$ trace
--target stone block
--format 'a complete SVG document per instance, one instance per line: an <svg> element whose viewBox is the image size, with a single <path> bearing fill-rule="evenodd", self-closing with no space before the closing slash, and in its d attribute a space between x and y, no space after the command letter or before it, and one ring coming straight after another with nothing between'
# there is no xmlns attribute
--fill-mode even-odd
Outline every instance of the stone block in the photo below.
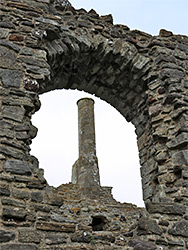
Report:
<svg viewBox="0 0 188 250"><path fill-rule="evenodd" d="M22 107L14 106L4 106L2 109L2 114L4 118L7 118L15 121L22 122L24 117L25 111L26 110Z"/></svg>
<svg viewBox="0 0 188 250"><path fill-rule="evenodd" d="M9 196L10 194L10 192L9 185L6 183L1 182L0 185L0 196Z"/></svg>
<svg viewBox="0 0 188 250"><path fill-rule="evenodd" d="M168 147L171 148L181 148L181 146L186 145L188 142L188 133L183 132L183 133L180 134L174 139L168 143L167 144Z"/></svg>
<svg viewBox="0 0 188 250"><path fill-rule="evenodd" d="M173 240L168 240L168 245L171 246L177 246L175 247L180 246L182 246L183 248L184 244L184 241L182 240L177 241Z"/></svg>
<svg viewBox="0 0 188 250"><path fill-rule="evenodd" d="M46 196L47 201L46 199L47 204L58 206L61 206L62 205L64 200L62 195L61 195L57 192L54 190L48 190L47 193L47 198Z"/></svg>
<svg viewBox="0 0 188 250"><path fill-rule="evenodd" d="M185 77L185 73L179 70L175 69L163 69L160 73L160 78L161 80L165 80L167 78L181 78L181 79Z"/></svg>
<svg viewBox="0 0 188 250"><path fill-rule="evenodd" d="M153 186L151 185L147 186L146 189L143 185L143 197L144 201L151 197L152 197L153 193Z"/></svg>
<svg viewBox="0 0 188 250"><path fill-rule="evenodd" d="M148 242L138 239L133 239L129 241L128 244L130 247L135 247L132 249L137 250L153 250L157 249L157 246L152 243Z"/></svg>
<svg viewBox="0 0 188 250"><path fill-rule="evenodd" d="M32 245L18 244L8 244L1 246L1 250L38 250L38 247L36 245Z"/></svg>
<svg viewBox="0 0 188 250"><path fill-rule="evenodd" d="M147 175L143 177L142 178L142 186L144 190L148 185L150 185L152 182L154 177L153 173Z"/></svg>
<svg viewBox="0 0 188 250"><path fill-rule="evenodd" d="M175 173L168 173L170 172L166 173L165 173L158 176L158 178L159 184L172 183L177 179L177 176L173 174Z"/></svg>
<svg viewBox="0 0 188 250"><path fill-rule="evenodd" d="M161 104L157 104L157 105L150 106L149 109L149 115L152 117L156 116L161 112L163 108Z"/></svg>
<svg viewBox="0 0 188 250"><path fill-rule="evenodd" d="M32 173L29 166L28 165L28 164L23 161L19 160L8 160L4 163L3 167L3 170L7 172L9 172L13 174L24 175L30 176Z"/></svg>
<svg viewBox="0 0 188 250"><path fill-rule="evenodd" d="M19 201L15 199L11 198L13 197L9 198L5 197L7 198L2 198L2 204L5 205L9 206L18 207L25 208L26 207L26 203L21 201Z"/></svg>
<svg viewBox="0 0 188 250"><path fill-rule="evenodd" d="M11 231L8 231L0 230L0 243L7 242L8 242L15 239L15 232Z"/></svg>
<svg viewBox="0 0 188 250"><path fill-rule="evenodd" d="M43 198L43 196L41 192L32 192L31 195L31 200L35 202L42 202Z"/></svg>
<svg viewBox="0 0 188 250"><path fill-rule="evenodd" d="M51 209L52 208L42 204L34 204L32 205L35 210L40 211L46 212L49 213Z"/></svg>
<svg viewBox="0 0 188 250"><path fill-rule="evenodd" d="M9 40L12 41L20 42L24 40L24 36L22 36L18 34L12 34L9 36Z"/></svg>
<svg viewBox="0 0 188 250"><path fill-rule="evenodd" d="M74 233L75 231L75 225L73 224L60 223L48 222L37 222L36 227L37 229L45 231L63 232L68 233Z"/></svg>
<svg viewBox="0 0 188 250"><path fill-rule="evenodd" d="M89 233L85 232L80 232L73 234L71 238L71 241L74 242L79 242L79 243L81 242L86 243L90 243L92 239L91 235Z"/></svg>
<svg viewBox="0 0 188 250"><path fill-rule="evenodd" d="M0 70L0 76L2 79L3 86L7 88L8 87L14 87L19 88L23 79L24 75L25 74L21 71L17 70L11 70L5 69L7 70Z"/></svg>
<svg viewBox="0 0 188 250"><path fill-rule="evenodd" d="M19 69L20 67L16 60L16 56L14 52L9 49L4 47L5 46L0 46L0 58L3 58L3 60L0 60L0 68L11 69Z"/></svg>
<svg viewBox="0 0 188 250"><path fill-rule="evenodd" d="M173 235L175 236L179 236L188 237L188 221L184 220L182 220L178 222L173 225L171 229L169 229L168 233Z"/></svg>
<svg viewBox="0 0 188 250"><path fill-rule="evenodd" d="M41 236L40 232L39 232L32 230L24 229L22 229L18 231L18 238L19 242L32 243L40 243L41 239L42 236Z"/></svg>
<svg viewBox="0 0 188 250"><path fill-rule="evenodd" d="M12 51L19 52L20 51L20 47L15 44L11 43L6 40L2 39L4 40L0 40L0 45L1 45L8 48L9 49L14 50Z"/></svg>
<svg viewBox="0 0 188 250"><path fill-rule="evenodd" d="M173 165L188 165L188 149L184 150L180 150L176 152L172 152L171 154L173 163L175 164Z"/></svg>
<svg viewBox="0 0 188 250"><path fill-rule="evenodd" d="M183 169L182 173L182 177L186 178L187 180L188 178L188 170L187 165L185 169Z"/></svg>
<svg viewBox="0 0 188 250"><path fill-rule="evenodd" d="M136 58L133 62L133 69L132 67L133 72L136 72L142 70L146 64L148 64L150 62L150 58L140 55L136 57Z"/></svg>
<svg viewBox="0 0 188 250"><path fill-rule="evenodd" d="M151 173L157 169L157 162L153 159L152 158L150 159L145 163L143 165L140 169L141 172L141 176L144 177Z"/></svg>
<svg viewBox="0 0 188 250"><path fill-rule="evenodd" d="M94 240L102 242L109 242L114 243L115 241L115 237L112 232L96 232L93 234Z"/></svg>
<svg viewBox="0 0 188 250"><path fill-rule="evenodd" d="M56 244L54 245L58 244L62 244L67 242L67 237L68 239L67 235L61 234L47 233L45 239L45 241L47 245L51 245Z"/></svg>
<svg viewBox="0 0 188 250"><path fill-rule="evenodd" d="M25 209L21 208L13 207L3 207L3 214L2 212L3 217L11 219L15 219L24 220L26 216L27 213L26 213Z"/></svg>
<svg viewBox="0 0 188 250"><path fill-rule="evenodd" d="M138 234L140 235L144 235L152 233L159 235L163 234L162 233L162 232L161 228L160 228L155 220L152 220L146 217L141 217L138 222Z"/></svg>
<svg viewBox="0 0 188 250"><path fill-rule="evenodd" d="M10 29L5 28L1 28L0 31L0 39L8 38L7 37L10 31L8 30Z"/></svg>
<svg viewBox="0 0 188 250"><path fill-rule="evenodd" d="M168 159L168 155L167 152L163 151L161 152L160 152L155 156L155 160L160 163L161 163L167 160Z"/></svg>
<svg viewBox="0 0 188 250"><path fill-rule="evenodd" d="M15 147L5 146L7 147L3 146L0 146L0 152L8 156L10 156L17 159L22 159L26 156L21 151L14 148Z"/></svg>
<svg viewBox="0 0 188 250"><path fill-rule="evenodd" d="M162 203L148 203L147 206L146 206L149 213L155 213L168 214L181 215L185 214L186 210L186 207L185 206L174 203L164 203L160 202Z"/></svg>

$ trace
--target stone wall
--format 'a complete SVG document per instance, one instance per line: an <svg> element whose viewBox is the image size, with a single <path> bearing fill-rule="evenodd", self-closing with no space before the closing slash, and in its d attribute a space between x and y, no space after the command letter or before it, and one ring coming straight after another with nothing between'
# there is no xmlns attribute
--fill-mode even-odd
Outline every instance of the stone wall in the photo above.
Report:
<svg viewBox="0 0 188 250"><path fill-rule="evenodd" d="M159 36L154 36L135 30L131 31L126 25L113 25L112 15L100 16L93 10L87 12L83 9L65 8L56 1L42 0L33 1L29 0L12 1L0 0L0 155L0 191L1 197L0 216L0 238L1 250L16 249L30 250L39 249L104 249L187 249L188 223L187 209L188 197L188 132L187 128L188 120L188 100L187 96L188 86L188 37L180 35L175 35L168 31L161 30ZM134 124L136 130L141 168L143 195L147 211L128 204L119 204L110 196L108 188L104 189L100 196L91 200L84 197L75 198L75 192L81 193L72 183L57 189L48 186L43 176L43 170L39 168L37 159L29 154L31 141L37 135L37 129L31 124L31 117L40 107L39 95L54 89L78 89L94 94L114 106L126 119Z"/></svg>

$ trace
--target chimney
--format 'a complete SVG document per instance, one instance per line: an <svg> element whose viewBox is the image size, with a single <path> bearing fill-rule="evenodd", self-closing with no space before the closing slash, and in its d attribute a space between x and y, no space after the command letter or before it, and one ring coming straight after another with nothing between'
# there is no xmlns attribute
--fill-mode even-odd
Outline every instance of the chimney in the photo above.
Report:
<svg viewBox="0 0 188 250"><path fill-rule="evenodd" d="M94 111L94 100L90 98L85 98L78 100L77 104L78 108L78 124L79 146L79 158L75 163L72 168L72 184L78 184L84 187L89 187L100 186L100 181L98 164L98 160L96 154L95 130Z"/></svg>

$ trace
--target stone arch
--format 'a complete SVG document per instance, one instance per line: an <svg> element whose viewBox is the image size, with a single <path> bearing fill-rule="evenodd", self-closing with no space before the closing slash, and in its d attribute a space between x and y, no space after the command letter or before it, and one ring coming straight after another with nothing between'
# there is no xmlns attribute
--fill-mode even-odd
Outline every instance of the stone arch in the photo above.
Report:
<svg viewBox="0 0 188 250"><path fill-rule="evenodd" d="M117 39L113 40L107 39L98 35L95 36L95 41L90 41L92 37L81 35L81 39L78 35L74 36L71 33L70 37L66 34L65 42L63 38L51 41L46 41L44 46L47 53L47 61L50 66L50 80L45 81L40 84L39 93L44 93L54 89L74 89L83 90L97 96L106 101L110 104L124 116L127 121L132 121L136 128L136 132L138 136L142 135L146 127L147 115L147 110L145 105L147 94L145 93L146 87L146 83L143 77L147 78L147 75L151 67L150 63L151 59L139 53L133 44ZM139 105L141 105L141 109L137 110ZM140 116L138 123L138 116Z"/></svg>
<svg viewBox="0 0 188 250"><path fill-rule="evenodd" d="M112 16L100 16L94 11L75 10L71 7L67 9L55 3L47 2L24 1L20 2L1 1L2 19L0 25L3 29L0 46L0 56L6 59L0 62L0 107L1 117L0 144L1 178L5 181L19 181L29 188L44 188L45 181L42 176L41 170L37 168L37 160L29 155L31 139L36 136L37 129L30 123L31 115L41 106L37 95L51 90L64 88L71 89L77 88L95 94L115 107L126 119L135 125L138 139L138 146L140 158L144 200L149 213L154 214L152 218L159 218L156 214L165 214L166 218L171 220L168 233L174 236L188 237L187 231L182 232L180 227L187 226L187 221L182 219L183 215L187 220L186 212L187 206L187 167L188 163L187 152L188 139L187 132L187 68L188 40L186 36L174 35L170 32L161 29L159 36L154 37L139 31L131 31L124 25L113 25ZM153 222L144 228L142 224L137 226L146 233L161 235L162 231L151 226ZM62 205L61 198L54 200L52 190L48 194L50 198L51 205ZM39 193L32 192L32 201L40 201L42 198ZM26 216L20 209L21 213L13 216L17 219L25 220ZM9 218L10 212L5 208L3 218ZM20 178L19 175L32 176L33 178ZM5 188L6 195L10 195L10 190ZM38 229L44 230L43 225L38 225ZM178 224L172 224L173 219ZM186 246L184 240L181 246ZM155 244L161 244L157 240Z"/></svg>

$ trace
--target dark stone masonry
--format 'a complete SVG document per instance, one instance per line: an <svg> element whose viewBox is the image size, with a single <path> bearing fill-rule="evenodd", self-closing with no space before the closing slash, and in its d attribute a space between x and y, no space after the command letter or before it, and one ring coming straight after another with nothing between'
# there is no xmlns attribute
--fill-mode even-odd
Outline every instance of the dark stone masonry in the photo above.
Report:
<svg viewBox="0 0 188 250"><path fill-rule="evenodd" d="M131 30L125 25L114 25L112 15L100 16L93 10L87 11L83 9L76 10L68 1L33 0L0 0L0 191L0 250L119 250L151 250L156 249L183 250L188 249L188 79L188 36L176 35L169 31L161 30L158 36L153 36L137 30ZM38 161L35 157L30 155L30 145L38 130L31 122L32 115L40 109L39 95L57 89L78 89L94 94L109 103L119 111L127 121L135 125L140 160L143 195L146 208L139 208L134 205L115 201L112 196L110 187L92 186L85 187L78 182L60 185L57 189L49 186L44 177Z"/></svg>

